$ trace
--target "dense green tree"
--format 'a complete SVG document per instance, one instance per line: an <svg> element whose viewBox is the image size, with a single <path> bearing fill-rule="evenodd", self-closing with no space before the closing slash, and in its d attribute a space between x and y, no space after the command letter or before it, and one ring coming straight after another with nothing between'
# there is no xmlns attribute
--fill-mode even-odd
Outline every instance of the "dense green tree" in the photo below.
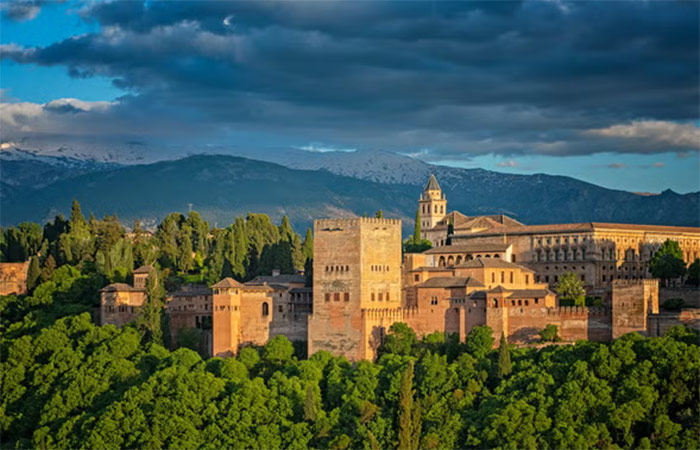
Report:
<svg viewBox="0 0 700 450"><path fill-rule="evenodd" d="M552 342L560 340L558 333L558 326L553 324L548 324L543 330L539 332L540 337L541 341L546 342Z"/></svg>
<svg viewBox="0 0 700 450"><path fill-rule="evenodd" d="M384 215L382 210L379 210L375 212L375 218L384 218Z"/></svg>
<svg viewBox="0 0 700 450"><path fill-rule="evenodd" d="M559 281L555 289L559 295L560 302L567 303L577 306L585 306L585 290L582 282L576 273L572 272L567 272L559 278Z"/></svg>
<svg viewBox="0 0 700 450"><path fill-rule="evenodd" d="M500 340L498 356L497 374L498 378L504 378L511 374L512 369L510 349L508 344L504 333L502 332Z"/></svg>
<svg viewBox="0 0 700 450"><path fill-rule="evenodd" d="M649 266L652 275L663 280L664 284L668 285L669 280L675 279L683 276L686 272L686 267L683 258L683 254L678 242L670 240L666 240L659 250L655 252L650 261Z"/></svg>
<svg viewBox="0 0 700 450"><path fill-rule="evenodd" d="M381 352L402 355L409 355L417 342L417 338L415 333L406 323L398 322L391 325L381 350Z"/></svg>
<svg viewBox="0 0 700 450"><path fill-rule="evenodd" d="M467 352L468 352L476 358L481 359L485 357L487 353L489 353L493 347L494 341L492 329L486 325L481 325L473 328L467 335L465 344Z"/></svg>

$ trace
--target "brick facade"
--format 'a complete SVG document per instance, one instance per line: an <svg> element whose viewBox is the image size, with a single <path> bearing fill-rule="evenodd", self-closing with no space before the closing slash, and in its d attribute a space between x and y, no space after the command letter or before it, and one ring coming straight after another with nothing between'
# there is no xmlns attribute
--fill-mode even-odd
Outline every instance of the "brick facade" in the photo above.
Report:
<svg viewBox="0 0 700 450"><path fill-rule="evenodd" d="M17 263L0 263L0 295L6 295L13 294L21 295L27 293L27 280L29 265L29 261L25 262Z"/></svg>

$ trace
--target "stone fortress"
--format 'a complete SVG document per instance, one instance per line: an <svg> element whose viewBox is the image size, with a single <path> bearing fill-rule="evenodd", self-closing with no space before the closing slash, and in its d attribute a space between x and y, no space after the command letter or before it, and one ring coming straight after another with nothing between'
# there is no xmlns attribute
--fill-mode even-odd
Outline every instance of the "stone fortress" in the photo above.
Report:
<svg viewBox="0 0 700 450"><path fill-rule="evenodd" d="M296 341L307 341L309 355L322 349L351 360L372 359L392 323L405 322L419 335L438 332L458 335L461 341L474 326L489 325L497 338L503 332L511 343L527 343L537 341L539 332L549 324L557 325L562 339L569 341L584 339L607 341L630 331L659 336L670 327L681 323L700 328L700 309L685 309L680 313L659 313L659 281L649 278L648 260L666 239L678 240L688 263L700 255L700 228L593 223L529 226L503 215L469 217L457 212L447 212L447 199L432 174L418 202L423 237L435 246L424 253L402 255L401 221L393 219L365 218L315 220L314 229L313 288L305 286L305 276L274 273L242 284L228 277L212 286L188 287L165 298L173 340L181 329L199 329L209 355L232 356L244 345L262 345L278 334ZM145 267L134 271L134 286L113 283L101 291L100 322L121 325L134 319L145 298L145 280L153 268ZM570 271L579 274L589 293L601 295L603 307L560 307L555 293L551 289L561 275Z"/></svg>

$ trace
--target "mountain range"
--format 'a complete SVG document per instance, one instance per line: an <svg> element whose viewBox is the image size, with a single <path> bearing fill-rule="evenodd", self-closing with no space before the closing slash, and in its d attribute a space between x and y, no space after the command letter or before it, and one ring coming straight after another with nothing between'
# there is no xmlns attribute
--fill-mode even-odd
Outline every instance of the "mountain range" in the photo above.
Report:
<svg viewBox="0 0 700 450"><path fill-rule="evenodd" d="M384 151L319 152L291 149L258 153L237 150L240 156L208 154L146 164L121 164L117 161L90 161L73 156L48 156L17 150L0 152L1 206L0 224L7 225L29 220L42 222L59 213L68 213L73 198L80 200L84 211L97 215L116 214L127 225L136 218L153 225L169 212L195 209L214 225L225 226L236 216L250 212L268 213L275 221L286 213L300 233L318 217L348 217L383 210L386 216L404 219L407 233L412 224L422 186L431 172L436 174L448 200L448 208L469 215L505 213L526 224L536 224L592 221L697 226L700 221L700 193L678 194L668 190L658 195L644 195L608 189L568 177L539 174L519 175L433 165L402 155Z"/></svg>

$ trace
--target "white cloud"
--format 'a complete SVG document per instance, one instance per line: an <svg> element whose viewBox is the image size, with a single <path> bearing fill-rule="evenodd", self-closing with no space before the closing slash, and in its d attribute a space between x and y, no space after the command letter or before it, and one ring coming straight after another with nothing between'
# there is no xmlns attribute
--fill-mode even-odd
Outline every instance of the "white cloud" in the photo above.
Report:
<svg viewBox="0 0 700 450"><path fill-rule="evenodd" d="M700 128L690 124L681 124L673 122L656 120L640 120L625 124L612 125L606 128L592 129L587 131L589 134L607 137L626 139L652 140L659 144L667 145L672 148L681 148L700 149Z"/></svg>
<svg viewBox="0 0 700 450"><path fill-rule="evenodd" d="M497 165L498 167L507 168L514 168L519 166L519 164L517 161L511 160L506 160L508 161L503 161L498 163Z"/></svg>

